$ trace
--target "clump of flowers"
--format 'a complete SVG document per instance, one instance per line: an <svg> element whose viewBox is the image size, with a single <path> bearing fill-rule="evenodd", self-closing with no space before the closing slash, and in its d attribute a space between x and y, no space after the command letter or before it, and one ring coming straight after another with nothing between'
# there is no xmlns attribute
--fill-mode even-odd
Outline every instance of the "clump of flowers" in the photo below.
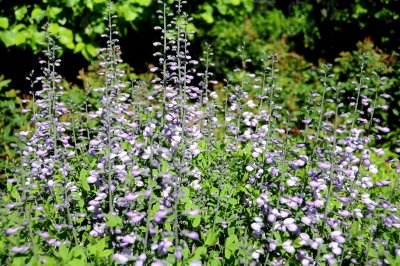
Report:
<svg viewBox="0 0 400 266"><path fill-rule="evenodd" d="M46 26L46 47L41 76L29 78L33 87L31 129L19 133L26 145L20 148L21 158L12 177L8 179L0 210L2 234L0 238L0 259L3 264L96 265L209 265L241 264L248 265L338 265L357 264L396 265L400 256L398 240L400 235L399 192L398 188L400 165L389 150L378 145L383 134L390 133L389 125L381 124L379 112L386 110L385 99L391 96L382 93L388 84L377 69L370 68L368 56L362 55L360 71L349 93L335 78L332 65L324 64L318 73L320 85L310 92L304 114L300 118L286 110L279 95L291 89L279 86L279 54L266 55L261 72L249 73L259 63L247 58L245 44L238 50L242 65L222 82L213 79L212 47L207 44L202 58L196 59L190 54L189 27L191 18L184 10L185 1L175 0L172 5L160 0L157 15L162 24L154 29L160 34L160 41L154 43L158 64L150 69L152 77L150 82L128 80L122 66L121 52L111 3L106 14L107 29L103 36L107 47L100 50L98 80L101 85L90 90L86 97L98 100L98 104L79 106L63 101L62 77L55 71L61 62L57 57L57 39Z"/></svg>

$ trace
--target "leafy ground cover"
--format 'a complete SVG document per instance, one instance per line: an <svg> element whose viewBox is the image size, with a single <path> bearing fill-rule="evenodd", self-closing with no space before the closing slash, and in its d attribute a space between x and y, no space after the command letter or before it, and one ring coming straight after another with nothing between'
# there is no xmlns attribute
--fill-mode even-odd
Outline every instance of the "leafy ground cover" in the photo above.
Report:
<svg viewBox="0 0 400 266"><path fill-rule="evenodd" d="M392 96L385 92L391 84L383 74L389 71L366 53L358 54L359 71L353 76L346 71L344 59L336 67L324 63L314 75L298 78L319 81L303 85L307 97L301 104L301 110L288 110L282 96L289 94L292 88L277 54L266 55L260 63L248 59L245 44L238 52L240 67L222 81L215 80L213 74L213 49L208 45L201 59L191 57L188 24L192 18L183 10L184 1L176 1L172 7L160 1L159 18L162 24L154 29L160 34L160 41L154 43L159 65L152 67L148 82L130 79L124 68L111 4L106 14L107 29L103 35L106 46L100 51L97 77L83 91L66 91L57 69L60 65L58 39L45 25L46 42L41 74L28 77L32 85L32 98L20 100L24 114L30 114L30 124L19 133L19 161L7 164L0 208L0 262L5 265L241 265L395 265L400 263L399 164L397 159L398 143L382 148L380 142L391 131L390 126L381 122ZM254 64L262 65L263 72L250 73Z"/></svg>

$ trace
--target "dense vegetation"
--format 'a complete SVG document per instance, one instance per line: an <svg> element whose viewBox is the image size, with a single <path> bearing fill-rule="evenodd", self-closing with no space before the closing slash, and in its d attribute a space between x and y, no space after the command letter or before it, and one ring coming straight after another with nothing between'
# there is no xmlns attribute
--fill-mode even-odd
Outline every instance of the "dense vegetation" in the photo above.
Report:
<svg viewBox="0 0 400 266"><path fill-rule="evenodd" d="M334 59L331 54L342 48L324 44L327 33L321 25L329 21L339 33L343 21L361 23L367 7L379 13L367 21L376 24L383 18L390 24L398 20L389 0L377 6L371 1L355 1L353 16L343 18L338 10L349 10L349 6L306 1L298 5L258 5L246 0L207 1L191 6L183 1L122 1L112 4L102 0L86 0L81 6L75 1L45 1L33 5L19 4L3 8L0 20L0 38L5 46L29 47L34 51L41 49L38 70L26 75L30 93L22 94L10 88L11 80L0 80L0 87L3 91L1 109L2 158L0 220L0 265L7 265L273 265L395 265L400 263L399 161L398 118L398 64L394 46L398 41L390 28L358 44L355 52L343 52ZM127 21L141 33L145 28L150 46L133 49L148 61L148 71L137 71L141 66L123 62L124 50L129 50ZM62 77L64 60L71 51L93 61L72 84ZM72 17L83 17L79 24L68 21ZM291 50L304 51L306 60ZM371 40L376 41L383 50L376 48ZM37 26L45 20L50 21L42 27Z"/></svg>

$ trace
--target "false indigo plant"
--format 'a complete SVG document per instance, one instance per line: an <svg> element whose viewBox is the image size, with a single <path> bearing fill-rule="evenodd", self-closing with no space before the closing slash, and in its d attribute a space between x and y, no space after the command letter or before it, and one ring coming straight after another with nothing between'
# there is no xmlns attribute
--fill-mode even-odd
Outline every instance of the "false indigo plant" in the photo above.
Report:
<svg viewBox="0 0 400 266"><path fill-rule="evenodd" d="M394 152L378 146L382 135L390 132L388 125L381 125L380 111L386 112L386 78L370 65L367 55L361 55L360 73L353 82L354 91L346 91L342 81L338 83L331 64L324 64L320 71L320 85L309 92L303 116L299 117L285 109L280 94L291 88L280 88L279 55L270 53L260 64L261 72L249 73L258 63L246 57L245 44L239 50L241 65L223 83L213 79L212 47L207 44L202 58L195 60L190 53L189 26L191 18L184 10L185 1L177 0L171 6L165 1L157 1L161 9L156 13L162 25L154 28L160 35L160 41L154 43L158 65L150 69L153 79L148 83L142 80L128 80L122 66L121 52L111 2L105 14L106 31L103 35L106 46L100 50L98 80L101 85L87 90L83 106L63 100L62 77L55 71L59 65L57 39L46 26L45 60L41 60L42 74L36 78L31 74L32 94L30 130L19 132L26 145L20 148L20 160L15 166L14 175L8 179L1 206L0 262L5 265L240 265L357 265L397 265L400 259L399 164ZM88 104L98 99L99 104Z"/></svg>

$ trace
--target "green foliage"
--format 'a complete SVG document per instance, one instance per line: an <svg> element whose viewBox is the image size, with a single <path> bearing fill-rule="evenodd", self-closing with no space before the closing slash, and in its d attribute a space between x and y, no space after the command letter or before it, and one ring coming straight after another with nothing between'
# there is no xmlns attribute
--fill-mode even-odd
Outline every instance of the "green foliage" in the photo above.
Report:
<svg viewBox="0 0 400 266"><path fill-rule="evenodd" d="M18 46L25 50L29 46L34 52L38 52L38 47L43 41L44 36L39 25L50 22L53 33L60 35L60 42L63 47L73 51L75 53L81 53L87 60L91 60L97 55L99 45L97 41L97 36L105 30L105 25L103 21L103 13L108 3L108 0L92 0L78 1L74 0L62 1L57 1L53 0L49 1L44 0L33 3L22 3L5 8L0 11L0 26L3 30L0 33L0 39L5 47ZM152 0L133 0L115 3L115 9L118 15L125 21L129 22L145 18L142 13L147 12Z"/></svg>

